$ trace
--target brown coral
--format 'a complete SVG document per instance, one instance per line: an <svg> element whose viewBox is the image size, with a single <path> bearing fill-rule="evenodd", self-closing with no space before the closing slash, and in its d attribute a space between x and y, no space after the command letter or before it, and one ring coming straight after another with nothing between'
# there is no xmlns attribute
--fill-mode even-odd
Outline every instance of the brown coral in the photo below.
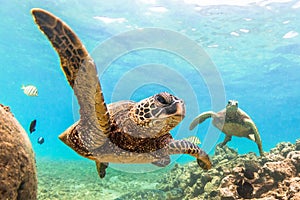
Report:
<svg viewBox="0 0 300 200"><path fill-rule="evenodd" d="M278 199L286 200L291 199L296 200L300 199L300 168L300 152L295 144L287 143L280 143L263 157L258 157L253 153L242 155L238 155L236 151L225 146L221 149L218 145L215 150L215 154L211 159L214 164L214 168L205 172L198 169L196 163L192 163L182 166L176 165L176 168L169 173L161 182L158 188L164 191L167 191L176 188L182 188L184 193L183 199L190 199L231 200L247 198L256 199L263 199L267 200Z"/></svg>
<svg viewBox="0 0 300 200"><path fill-rule="evenodd" d="M35 162L34 155L31 144L27 135L25 131L14 117L10 111L9 107L4 106L0 104L0 172L0 193L1 199L16 199L33 200L37 198L37 182Z"/></svg>

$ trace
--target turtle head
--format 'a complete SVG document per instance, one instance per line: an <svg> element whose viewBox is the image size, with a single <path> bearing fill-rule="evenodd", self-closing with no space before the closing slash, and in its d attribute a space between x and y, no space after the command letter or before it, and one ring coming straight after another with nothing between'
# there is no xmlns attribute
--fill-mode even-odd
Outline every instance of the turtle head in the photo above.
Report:
<svg viewBox="0 0 300 200"><path fill-rule="evenodd" d="M173 128L184 118L185 114L185 108L183 100L180 99L166 92L161 93L157 94L148 98L144 99L137 103L135 105L131 110L131 117L135 122L138 126L143 126L144 130L149 128L148 132L151 133L151 136L158 136L162 135L166 133Z"/></svg>
<svg viewBox="0 0 300 200"><path fill-rule="evenodd" d="M226 111L229 112L234 112L238 110L238 101L234 100L229 100L227 106L226 107Z"/></svg>

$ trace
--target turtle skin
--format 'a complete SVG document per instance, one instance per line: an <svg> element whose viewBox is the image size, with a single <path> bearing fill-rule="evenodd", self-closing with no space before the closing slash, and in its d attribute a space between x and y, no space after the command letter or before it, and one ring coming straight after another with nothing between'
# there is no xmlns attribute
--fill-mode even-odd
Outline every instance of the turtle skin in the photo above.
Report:
<svg viewBox="0 0 300 200"><path fill-rule="evenodd" d="M180 123L185 115L185 109L184 102L180 99L168 93L164 92L157 94L137 102L127 100L116 102L106 105L99 80L97 74L96 66L92 58L78 37L70 27L60 19L48 11L34 7L31 11L35 22L41 31L45 34L60 57L61 68L65 75L69 84L73 90L80 107L80 119L63 132L59 137L62 141L80 155L84 157L95 161L99 177L103 178L106 173L105 171L110 162L117 163L151 163L157 166L164 167L170 163L170 155L175 154L188 154L196 158L199 166L206 170L211 168L211 163L209 157L204 150L189 141L173 139L170 130Z"/></svg>
<svg viewBox="0 0 300 200"><path fill-rule="evenodd" d="M238 107L238 101L234 100L229 100L226 108L216 113L212 111L203 112L194 119L190 125L190 130L194 129L197 125L202 123L204 121L209 118L213 118L212 124L227 135L221 145L222 146L226 145L230 141L233 136L241 137L245 137L253 141L257 144L260 155L263 156L264 152L262 147L262 143L259 132L255 124L248 114Z"/></svg>

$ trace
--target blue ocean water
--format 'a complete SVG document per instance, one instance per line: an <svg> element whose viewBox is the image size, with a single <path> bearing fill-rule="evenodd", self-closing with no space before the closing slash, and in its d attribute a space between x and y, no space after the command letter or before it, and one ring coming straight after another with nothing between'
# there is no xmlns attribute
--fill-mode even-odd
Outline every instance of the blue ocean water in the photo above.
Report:
<svg viewBox="0 0 300 200"><path fill-rule="evenodd" d="M240 107L249 114L256 124L261 135L264 150L268 151L278 143L284 141L294 142L300 135L300 109L299 105L300 91L300 28L299 1L286 0L278 1L228 1L221 4L214 0L209 3L187 0L183 1L151 0L98 1L94 0L86 2L77 0L41 1L32 0L22 1L1 1L0 53L1 57L0 88L0 103L9 106L16 117L27 131L31 120L37 119L36 133L29 134L37 159L47 158L52 159L83 159L57 139L59 135L78 119L76 100L59 66L59 58L44 35L40 33L31 16L30 9L37 7L48 10L65 21L78 35L95 60L102 56L97 50L113 37L122 38L120 34L134 31L137 41L139 41L139 31L153 29L159 34L151 36L159 47L162 40L164 49L149 47L139 44L142 48L129 49L131 44L120 50L123 54L114 59L108 61L109 65L104 69L98 66L100 80L108 103L124 99L139 100L163 91L168 91L184 99L187 109L186 117L180 125L171 132L177 140L194 134L199 137L205 150L212 155L214 145L223 140L225 136L211 126L210 119L198 126L198 130L189 131L188 127L193 118L202 112L210 110L217 111L225 107L227 100L238 99ZM247 139L234 137L228 145L236 149L241 153L258 152L255 143ZM22 84L31 84L36 86L39 91L39 97L27 97L21 89ZM203 56L210 59L201 74L190 60L202 60ZM197 45L207 53L198 56L192 49L185 46L187 41ZM105 51L103 56L116 50L114 46L109 46ZM183 156L177 161L184 162L194 159L188 156ZM41 145L36 142L40 136L45 137L45 143ZM217 69L215 74L204 73L211 68ZM175 32L176 38L167 35L168 31ZM185 47L184 55L180 55L180 47ZM125 39L121 43L135 41ZM181 41L176 36L186 38ZM194 56L189 59L188 55Z"/></svg>

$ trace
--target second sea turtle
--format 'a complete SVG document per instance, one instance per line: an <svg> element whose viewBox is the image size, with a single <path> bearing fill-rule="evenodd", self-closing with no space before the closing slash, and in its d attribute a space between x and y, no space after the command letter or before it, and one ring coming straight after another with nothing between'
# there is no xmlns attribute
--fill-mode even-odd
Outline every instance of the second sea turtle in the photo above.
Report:
<svg viewBox="0 0 300 200"><path fill-rule="evenodd" d="M234 100L229 100L226 108L216 113L212 111L202 113L196 117L190 125L190 130L194 129L197 125L209 118L213 119L212 124L224 133L227 134L225 138L221 145L221 147L225 145L231 140L232 136L245 137L255 142L257 145L261 156L263 155L262 142L257 128L255 124L251 118L244 111L238 107L238 101Z"/></svg>

